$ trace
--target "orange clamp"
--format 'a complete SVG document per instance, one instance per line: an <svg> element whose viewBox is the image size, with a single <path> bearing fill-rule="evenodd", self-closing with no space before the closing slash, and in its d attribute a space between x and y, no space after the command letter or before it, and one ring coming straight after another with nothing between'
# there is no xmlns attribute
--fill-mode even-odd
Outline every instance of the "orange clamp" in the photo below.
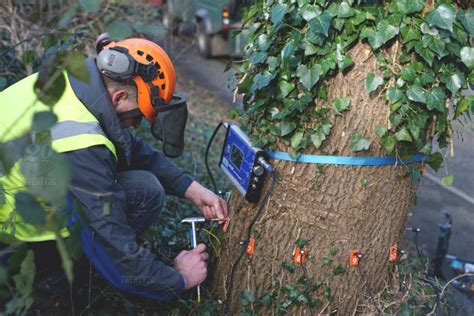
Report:
<svg viewBox="0 0 474 316"><path fill-rule="evenodd" d="M226 219L225 219L222 225L222 226L221 230L223 234L224 233L226 232L229 225L230 219L228 218Z"/></svg>
<svg viewBox="0 0 474 316"><path fill-rule="evenodd" d="M250 238L249 242L246 249L246 253L249 255L252 255L253 253L255 244L255 240L252 238Z"/></svg>
<svg viewBox="0 0 474 316"><path fill-rule="evenodd" d="M299 265L303 265L305 260L305 256L306 256L308 250L305 248L296 247L293 253L293 258L294 264Z"/></svg>
<svg viewBox="0 0 474 316"><path fill-rule="evenodd" d="M395 262L397 260L398 252L398 248L396 244L390 247L389 260L391 262Z"/></svg>
<svg viewBox="0 0 474 316"><path fill-rule="evenodd" d="M360 251L356 249L350 251L350 266L358 266L359 262L359 257L356 255L360 253Z"/></svg>

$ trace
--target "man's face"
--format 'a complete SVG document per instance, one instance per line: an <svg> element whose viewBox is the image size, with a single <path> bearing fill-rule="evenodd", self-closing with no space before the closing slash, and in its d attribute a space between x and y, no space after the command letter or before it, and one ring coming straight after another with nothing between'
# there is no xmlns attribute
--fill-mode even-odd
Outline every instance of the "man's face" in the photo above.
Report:
<svg viewBox="0 0 474 316"><path fill-rule="evenodd" d="M117 90L117 91L110 93L111 100L116 112L119 113L123 113L132 110L137 109L138 105L134 97L132 99L126 90ZM121 122L122 127L127 128L133 126L137 128L141 125L142 117L141 115L136 117L126 119Z"/></svg>

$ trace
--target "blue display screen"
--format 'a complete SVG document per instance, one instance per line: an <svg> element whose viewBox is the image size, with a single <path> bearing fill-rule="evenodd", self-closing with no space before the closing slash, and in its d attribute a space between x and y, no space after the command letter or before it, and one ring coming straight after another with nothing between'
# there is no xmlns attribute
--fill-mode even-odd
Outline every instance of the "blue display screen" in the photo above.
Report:
<svg viewBox="0 0 474 316"><path fill-rule="evenodd" d="M222 166L229 174L242 190L244 193L248 188L256 154L249 141L236 126L231 126L227 136L226 143L224 150L222 162Z"/></svg>

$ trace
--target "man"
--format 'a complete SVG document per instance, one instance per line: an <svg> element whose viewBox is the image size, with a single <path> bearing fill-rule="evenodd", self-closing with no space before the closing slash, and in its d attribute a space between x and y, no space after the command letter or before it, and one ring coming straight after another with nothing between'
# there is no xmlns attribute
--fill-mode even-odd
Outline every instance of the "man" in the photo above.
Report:
<svg viewBox="0 0 474 316"><path fill-rule="evenodd" d="M84 253L107 282L118 290L157 300L177 299L185 290L196 286L206 280L208 255L203 244L190 251L182 251L174 260L173 266L168 266L161 262L149 251L144 250L137 242L137 236L144 232L157 218L164 203L165 193L185 198L193 202L207 219L227 217L228 212L226 203L165 158L163 154L154 150L145 142L134 137L126 128L133 126L138 127L143 117L151 122L168 115L172 122L161 122L161 132L166 150L174 155L178 151L184 125L180 126L183 104L173 104L175 78L171 60L157 44L143 39L129 39L115 43L102 38L98 43L99 54L97 59L86 59L89 83L67 74L65 91L53 109L58 118L57 124L51 128L52 147L67 158L72 173L69 194L74 200L79 201L85 212L87 224L83 223L80 233ZM23 137L32 143L35 138L28 133L34 113L49 109L34 98L33 85L37 78L33 75L15 84L0 94L0 135L7 151L9 142ZM39 230L23 221L20 216L14 216L15 229L7 231L17 239L28 242L42 242L55 239L55 234L47 230ZM0 174L0 183L4 188L13 190L23 187L17 177L19 171L14 167L8 176ZM7 228L9 215L14 211L14 201L12 193L6 197L7 203L0 205L0 225ZM77 216L71 219L72 224L80 220ZM11 122L18 122L14 127L8 127ZM31 101L36 104L30 109ZM63 231L63 236L69 235Z"/></svg>

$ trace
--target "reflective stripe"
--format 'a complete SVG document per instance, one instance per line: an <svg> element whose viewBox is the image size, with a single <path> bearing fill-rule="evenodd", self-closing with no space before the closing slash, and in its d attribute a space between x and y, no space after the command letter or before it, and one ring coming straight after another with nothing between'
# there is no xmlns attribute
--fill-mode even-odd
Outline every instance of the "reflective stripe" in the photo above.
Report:
<svg viewBox="0 0 474 316"><path fill-rule="evenodd" d="M67 121L57 122L51 129L52 141L60 139L79 135L90 134L98 134L106 137L98 122L87 122Z"/></svg>

